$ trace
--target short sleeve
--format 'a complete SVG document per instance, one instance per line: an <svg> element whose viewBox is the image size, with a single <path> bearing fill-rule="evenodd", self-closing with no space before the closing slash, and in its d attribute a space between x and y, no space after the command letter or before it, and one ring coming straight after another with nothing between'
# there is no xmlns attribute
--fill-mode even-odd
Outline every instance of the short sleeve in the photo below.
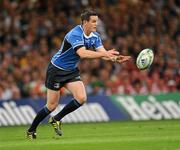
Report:
<svg viewBox="0 0 180 150"><path fill-rule="evenodd" d="M71 34L68 39L68 42L72 45L73 49L74 49L79 46L84 46L84 41L82 35L72 34Z"/></svg>
<svg viewBox="0 0 180 150"><path fill-rule="evenodd" d="M103 47L103 45L100 37L98 36L95 43L95 49L97 49L101 47Z"/></svg>

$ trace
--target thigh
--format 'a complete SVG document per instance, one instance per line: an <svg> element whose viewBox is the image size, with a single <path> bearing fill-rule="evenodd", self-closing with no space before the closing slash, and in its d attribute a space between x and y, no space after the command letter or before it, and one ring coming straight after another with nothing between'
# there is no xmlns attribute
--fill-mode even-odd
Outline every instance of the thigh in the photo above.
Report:
<svg viewBox="0 0 180 150"><path fill-rule="evenodd" d="M50 108L48 109L52 111L53 110L57 107L58 103L59 103L60 93L59 91L55 91L50 89L47 89L47 107Z"/></svg>
<svg viewBox="0 0 180 150"><path fill-rule="evenodd" d="M72 94L75 99L83 103L85 101L86 101L87 98L86 93L85 87L82 81L73 81L75 82L70 82L65 84L65 88L69 90Z"/></svg>

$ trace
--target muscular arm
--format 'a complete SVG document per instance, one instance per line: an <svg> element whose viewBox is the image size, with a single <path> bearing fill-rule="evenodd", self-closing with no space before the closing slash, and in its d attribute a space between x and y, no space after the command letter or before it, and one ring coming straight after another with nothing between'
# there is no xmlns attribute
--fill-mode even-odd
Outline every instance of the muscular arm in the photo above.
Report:
<svg viewBox="0 0 180 150"><path fill-rule="evenodd" d="M107 51L94 51L88 50L84 47L79 48L76 52L81 58L107 58L107 59L111 57L115 56L119 53L118 52L114 51L109 52Z"/></svg>

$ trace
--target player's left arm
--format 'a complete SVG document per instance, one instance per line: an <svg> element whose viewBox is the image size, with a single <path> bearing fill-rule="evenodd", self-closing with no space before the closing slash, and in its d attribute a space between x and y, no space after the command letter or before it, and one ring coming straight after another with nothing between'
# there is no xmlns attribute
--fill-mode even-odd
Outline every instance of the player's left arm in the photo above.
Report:
<svg viewBox="0 0 180 150"><path fill-rule="evenodd" d="M111 59L103 57L103 60L108 60L119 63L123 63L130 60L131 58L131 56L117 55L119 56L112 57ZM95 50L100 51L102 52L103 51L108 51L102 46L100 47Z"/></svg>

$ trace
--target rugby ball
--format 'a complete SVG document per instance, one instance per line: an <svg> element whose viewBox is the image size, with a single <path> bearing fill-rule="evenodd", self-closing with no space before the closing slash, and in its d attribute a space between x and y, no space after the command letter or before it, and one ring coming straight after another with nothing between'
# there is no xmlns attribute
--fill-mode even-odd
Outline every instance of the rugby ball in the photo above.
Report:
<svg viewBox="0 0 180 150"><path fill-rule="evenodd" d="M138 56L136 60L136 65L138 69L142 70L146 69L150 67L152 63L154 58L154 54L152 50L148 48L143 50L138 54Z"/></svg>

